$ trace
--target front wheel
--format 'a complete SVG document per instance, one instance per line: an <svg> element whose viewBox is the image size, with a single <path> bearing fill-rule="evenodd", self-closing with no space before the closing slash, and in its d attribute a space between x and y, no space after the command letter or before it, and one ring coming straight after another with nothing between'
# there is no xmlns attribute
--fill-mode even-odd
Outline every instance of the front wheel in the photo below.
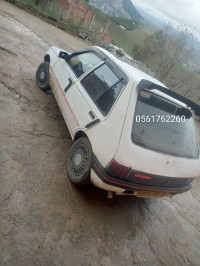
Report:
<svg viewBox="0 0 200 266"><path fill-rule="evenodd" d="M38 68L36 72L36 83L39 88L45 91L50 89L49 80L49 62L44 61L44 62L41 63Z"/></svg>
<svg viewBox="0 0 200 266"><path fill-rule="evenodd" d="M68 176L71 182L78 185L85 185L90 184L90 176L92 157L92 150L91 145L89 141L86 137L81 137L73 144L69 152L68 158L67 161L67 170Z"/></svg>

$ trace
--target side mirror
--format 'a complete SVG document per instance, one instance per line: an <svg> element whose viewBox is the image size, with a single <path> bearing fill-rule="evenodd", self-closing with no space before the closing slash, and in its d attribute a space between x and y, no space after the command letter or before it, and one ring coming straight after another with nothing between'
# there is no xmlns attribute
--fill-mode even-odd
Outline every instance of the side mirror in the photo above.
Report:
<svg viewBox="0 0 200 266"><path fill-rule="evenodd" d="M69 56L69 54L65 52L61 51L60 50L59 57L60 58L61 58L65 60L66 62Z"/></svg>

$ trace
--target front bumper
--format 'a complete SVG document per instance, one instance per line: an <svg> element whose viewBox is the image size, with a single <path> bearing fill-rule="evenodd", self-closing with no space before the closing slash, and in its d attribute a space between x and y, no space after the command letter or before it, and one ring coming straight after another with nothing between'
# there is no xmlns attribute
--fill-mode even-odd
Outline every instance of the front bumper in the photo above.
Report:
<svg viewBox="0 0 200 266"><path fill-rule="evenodd" d="M107 174L104 168L100 163L96 157L97 156L93 155L92 168L93 170L101 181L105 184L106 184L115 188L116 187L124 190L124 194L132 194L137 196L138 192L149 192L153 193L152 192L156 193L153 195L161 195L172 196L176 194L185 192L191 189L191 184L185 185L187 186L172 188L174 187L163 187L140 184L132 182L129 181L125 179L121 179L113 177ZM114 188L113 191L115 191Z"/></svg>

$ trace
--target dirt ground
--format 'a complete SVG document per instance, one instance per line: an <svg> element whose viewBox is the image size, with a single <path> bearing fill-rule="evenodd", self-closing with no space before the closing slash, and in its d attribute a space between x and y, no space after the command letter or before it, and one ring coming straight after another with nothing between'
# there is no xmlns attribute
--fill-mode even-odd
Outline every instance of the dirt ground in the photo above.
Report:
<svg viewBox="0 0 200 266"><path fill-rule="evenodd" d="M44 93L35 85L35 72L49 46L54 45L72 51L87 47L88 43L65 32L6 2L0 1L0 156L0 265L15 265L19 266L36 265L48 266L59 265L75 266L98 265L108 266L127 265L154 265L200 265L200 179L194 180L192 191L170 198L144 200L126 196L124 197L117 196L112 200L106 198L106 192L93 187L81 189L74 186L68 180L65 167L67 155L72 142L67 128L54 98L51 92Z"/></svg>

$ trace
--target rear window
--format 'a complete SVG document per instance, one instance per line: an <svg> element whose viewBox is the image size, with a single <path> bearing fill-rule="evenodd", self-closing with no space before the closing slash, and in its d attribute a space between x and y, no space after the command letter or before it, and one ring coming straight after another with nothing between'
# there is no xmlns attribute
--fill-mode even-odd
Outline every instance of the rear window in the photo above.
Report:
<svg viewBox="0 0 200 266"><path fill-rule="evenodd" d="M198 158L198 146L195 128L191 112L189 110L182 107L164 98L152 93L145 91L141 90L139 93L138 98L136 105L133 125L132 128L132 141L136 144L149 149L168 154L181 157L192 158Z"/></svg>

